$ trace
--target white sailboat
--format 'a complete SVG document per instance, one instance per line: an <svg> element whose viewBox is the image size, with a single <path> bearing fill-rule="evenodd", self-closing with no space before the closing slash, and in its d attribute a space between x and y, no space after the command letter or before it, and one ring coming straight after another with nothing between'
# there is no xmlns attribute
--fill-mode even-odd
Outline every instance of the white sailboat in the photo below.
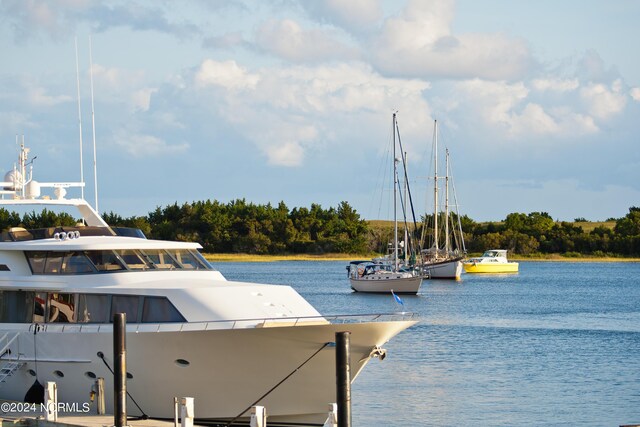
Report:
<svg viewBox="0 0 640 427"><path fill-rule="evenodd" d="M355 316L323 316L291 287L228 281L199 254L200 244L152 240L109 226L83 198L66 199L66 188L83 187L84 183L37 183L25 169L28 152L23 145L19 155L19 167L8 173L0 184L0 208L35 207L51 210L62 207L76 208L85 224L30 230L14 227L0 234L0 399L38 403L43 397L43 384L55 380L59 402L87 405L97 377L105 378L105 390L114 390L112 321L114 313L127 313L128 414L172 420L174 396L195 397L197 423L224 423L237 418L247 425L250 415L247 410L253 403L267 407L270 425L323 425L327 403L336 401L334 333L347 330L351 332L350 367L354 379L371 359L384 354L382 347L390 338L417 322L391 314L379 318ZM106 412L114 411L113 393L106 393ZM54 195L41 195L41 189L54 188Z"/></svg>
<svg viewBox="0 0 640 427"><path fill-rule="evenodd" d="M458 220L456 224L451 224L450 206L449 199L450 176L449 153L446 149L446 161L444 181L445 198L444 205L444 213L440 210L438 186L443 177L438 177L438 123L434 120L434 179L434 186L433 190L434 204L432 234L432 243L429 248L422 250L422 271L433 279L460 279L463 268L462 260L466 251L464 247L464 240L458 214L456 216ZM443 240L440 236L441 231L439 221L440 214L444 216L444 224Z"/></svg>
<svg viewBox="0 0 640 427"><path fill-rule="evenodd" d="M396 150L396 113L393 113L393 184L394 189L393 196L394 226L393 257L387 262L379 261L352 261L347 267L348 275L352 289L357 292L409 294L417 294L424 278L413 269L401 267L399 257L398 218L397 210L398 196L398 181Z"/></svg>

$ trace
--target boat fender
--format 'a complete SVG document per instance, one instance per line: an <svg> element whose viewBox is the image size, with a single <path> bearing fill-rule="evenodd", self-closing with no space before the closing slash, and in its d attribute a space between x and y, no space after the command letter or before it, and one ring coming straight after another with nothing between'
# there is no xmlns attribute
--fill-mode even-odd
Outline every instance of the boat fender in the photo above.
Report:
<svg viewBox="0 0 640 427"><path fill-rule="evenodd" d="M36 379L32 386L28 390L24 398L24 402L36 404L41 404L45 403L44 400L44 392L45 390L42 384Z"/></svg>

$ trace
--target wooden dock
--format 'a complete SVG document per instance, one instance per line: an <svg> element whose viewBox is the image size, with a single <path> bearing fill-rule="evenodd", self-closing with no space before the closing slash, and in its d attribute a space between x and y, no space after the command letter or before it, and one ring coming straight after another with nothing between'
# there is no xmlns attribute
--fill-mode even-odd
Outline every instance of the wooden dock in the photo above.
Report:
<svg viewBox="0 0 640 427"><path fill-rule="evenodd" d="M68 416L59 416L57 422L52 422L44 420L41 415L35 416L23 416L14 417L10 416L4 416L0 418L1 422L0 427L95 427L111 427L115 424L113 415L90 415ZM156 419L138 420L128 420L128 426L133 427L174 427L174 422L155 420Z"/></svg>

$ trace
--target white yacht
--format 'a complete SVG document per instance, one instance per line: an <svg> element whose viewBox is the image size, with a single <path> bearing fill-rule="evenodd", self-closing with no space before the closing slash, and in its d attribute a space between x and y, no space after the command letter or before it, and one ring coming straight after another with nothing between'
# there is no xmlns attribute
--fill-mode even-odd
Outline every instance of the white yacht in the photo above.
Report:
<svg viewBox="0 0 640 427"><path fill-rule="evenodd" d="M327 404L336 400L334 333L350 330L350 367L353 380L372 358L386 354L382 346L395 335L417 322L400 315L365 316L323 316L291 287L228 281L203 258L196 243L151 240L138 233L109 226L83 198L65 199L65 188L84 185L80 183L38 183L25 173L27 152L22 148L18 167L5 176L0 207L10 210L18 206L46 208L77 207L85 225L28 230L15 227L2 232L0 240L0 399L35 402L42 398L42 387L48 380L57 382L58 401L81 406L89 401L96 378L104 377L108 412L113 412L113 355L112 314L126 312L128 415L165 419L173 419L173 397L194 396L196 422L227 422L238 417L246 424L251 404L266 406L270 425L322 425L327 417ZM41 196L42 189L53 188L56 194Z"/></svg>

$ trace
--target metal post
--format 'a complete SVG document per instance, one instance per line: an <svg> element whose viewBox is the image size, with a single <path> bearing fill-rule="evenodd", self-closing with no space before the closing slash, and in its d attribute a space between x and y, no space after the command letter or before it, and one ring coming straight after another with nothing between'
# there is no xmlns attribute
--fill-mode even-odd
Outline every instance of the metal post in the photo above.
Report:
<svg viewBox="0 0 640 427"><path fill-rule="evenodd" d="M57 387L55 382L46 382L46 386L44 399L46 406L46 415L45 417L46 421L56 422L58 417L57 416Z"/></svg>
<svg viewBox="0 0 640 427"><path fill-rule="evenodd" d="M179 401L178 397L174 397L174 427L179 427Z"/></svg>
<svg viewBox="0 0 640 427"><path fill-rule="evenodd" d="M266 427L267 425L266 421L267 417L266 411L264 406L253 406L251 409L250 427Z"/></svg>
<svg viewBox="0 0 640 427"><path fill-rule="evenodd" d="M104 389L104 378L102 377L97 378L95 385L96 387L97 412L98 415L104 415L106 412L105 394Z"/></svg>
<svg viewBox="0 0 640 427"><path fill-rule="evenodd" d="M181 411L181 427L194 427L194 417L195 419L194 410L194 397L182 397L180 403Z"/></svg>
<svg viewBox="0 0 640 427"><path fill-rule="evenodd" d="M113 318L114 360L114 427L125 427L127 423L126 398L127 398L126 385L126 313L116 313Z"/></svg>
<svg viewBox="0 0 640 427"><path fill-rule="evenodd" d="M324 424L323 423L323 427L337 427L337 404L335 403L331 403L327 406L329 407L328 416Z"/></svg>
<svg viewBox="0 0 640 427"><path fill-rule="evenodd" d="M336 355L337 403L337 413L338 427L351 427L351 396L350 357L350 332L336 332Z"/></svg>

